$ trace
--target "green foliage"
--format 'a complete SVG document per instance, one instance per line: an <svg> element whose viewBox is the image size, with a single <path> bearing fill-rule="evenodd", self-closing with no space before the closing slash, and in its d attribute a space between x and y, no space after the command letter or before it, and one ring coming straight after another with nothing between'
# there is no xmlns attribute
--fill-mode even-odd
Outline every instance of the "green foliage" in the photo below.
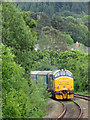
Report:
<svg viewBox="0 0 90 120"><path fill-rule="evenodd" d="M69 70L73 73L75 85L75 91L83 91L88 90L89 85L88 82L88 54L82 53L81 51L75 50L77 51L72 50L63 52L50 50L44 50L42 51L38 50L37 53L36 57L34 59L33 70L55 70L63 68Z"/></svg>
<svg viewBox="0 0 90 120"><path fill-rule="evenodd" d="M58 50L63 51L67 50L67 45L65 41L62 36L62 34L57 30L52 27L49 27L47 26L43 28L42 31L39 41L40 48L44 49L42 48L46 49L53 50Z"/></svg>
<svg viewBox="0 0 90 120"><path fill-rule="evenodd" d="M83 91L88 90L89 85L88 82L88 55L84 55L82 54L79 58L79 59L76 64L76 68L75 79L78 80L78 84L79 86L78 91ZM76 85L76 87L77 87L77 86Z"/></svg>
<svg viewBox="0 0 90 120"><path fill-rule="evenodd" d="M73 38L75 43L77 41L82 43L87 46L88 46L88 30L87 26L83 25L77 25L79 24L75 25L71 23L69 24L68 25L69 30L71 33L72 40Z"/></svg>
<svg viewBox="0 0 90 120"><path fill-rule="evenodd" d="M2 70L2 82L3 86L2 91L3 95L2 102L3 114L3 118L30 118L34 117L38 118L44 115L45 105L46 107L47 103L48 94L45 87L43 90L40 86L38 87L35 83L31 83L30 75L30 71L32 66L34 55L35 54L34 47L37 38L34 30L34 26L35 28L37 24L33 19L30 19L30 13L28 12L21 12L17 9L13 3L3 3L2 16L2 22L3 32L2 36L4 45L2 45L3 49L3 53ZM46 95L43 94L45 93ZM33 101L36 100L35 102ZM35 85L35 89L34 87ZM42 89L42 93L41 91Z"/></svg>
<svg viewBox="0 0 90 120"><path fill-rule="evenodd" d="M15 63L14 58L15 57L12 53L12 50L9 48L3 45L2 46L3 53L2 70L2 86L3 84L2 93L2 102L3 114L3 118L36 118L42 117L42 116L46 114L44 112L47 105L47 101L49 96L47 90L46 92L46 87L42 87L42 82L38 80L38 84L36 86L35 80L32 81L32 86L29 87L28 82L25 78L25 73L23 68L19 65Z"/></svg>
<svg viewBox="0 0 90 120"><path fill-rule="evenodd" d="M53 7L55 3L49 3L45 2L47 3L39 2L35 3L31 2L33 3L30 3L26 4L28 3L22 4L24 3L18 3L16 4L17 6L18 7L24 10L25 11L29 11L38 12L42 11L40 12L45 12L47 15L51 17L53 14L55 10L54 11Z"/></svg>
<svg viewBox="0 0 90 120"><path fill-rule="evenodd" d="M17 117L20 118L21 116L23 117L27 116L26 114L30 113L29 112L29 107L30 107L27 101L29 100L28 98L29 92L28 92L29 90L28 83L26 79L24 77L24 72L23 67L22 69L19 64L18 66L14 61L14 57L16 57L12 54L10 49L3 45L2 47L3 53L2 70L2 83L3 87L2 90L3 98L2 96L3 107L2 105L3 109L3 118L10 118L15 117L13 118ZM27 113L26 112L27 110Z"/></svg>
<svg viewBox="0 0 90 120"><path fill-rule="evenodd" d="M51 54L50 56L49 50L45 50L41 51L43 50L38 50L38 53L37 51L33 60L34 62L32 69L33 70L42 70L40 71L45 70L50 70L57 69L56 66L53 65L53 61L55 65L55 63L54 59L56 58L51 59Z"/></svg>
<svg viewBox="0 0 90 120"><path fill-rule="evenodd" d="M36 24L35 20L31 19L30 16L30 11L26 12L24 11L23 10L22 15L27 25L31 28L33 28L37 26L37 22Z"/></svg>
<svg viewBox="0 0 90 120"><path fill-rule="evenodd" d="M37 35L38 40L41 33L42 28L46 26L50 26L51 25L49 17L44 13L43 12L39 12L35 13L34 12L30 14L30 17L37 21L38 24L35 30L36 30L37 34Z"/></svg>
<svg viewBox="0 0 90 120"><path fill-rule="evenodd" d="M51 18L54 13L56 14L57 12L61 15L68 15L68 16L72 14L88 13L88 3L86 2L87 3L81 2L76 3L78 2L39 2L33 3L34 2L30 3L16 3L17 7L21 8L21 9L26 11L41 12L39 11L44 12ZM71 13L67 11L69 11L73 12Z"/></svg>
<svg viewBox="0 0 90 120"><path fill-rule="evenodd" d="M32 21L31 19L31 23L29 17L28 18L28 13L24 14L24 12L22 17L22 15L18 9L17 10L13 3L3 3L2 6L3 6L2 13L3 20L2 22L3 30L2 28L3 33L2 35L3 39L2 42L8 46L9 46L13 47L13 51L16 56L15 61L20 64L25 68L26 72L30 73L29 72L31 67L32 61L32 59L33 55L32 55L34 48L34 46L36 42L36 36L33 32L32 29L29 28L31 24L32 26ZM25 18L25 22L24 20ZM27 59L26 57L27 55Z"/></svg>
<svg viewBox="0 0 90 120"><path fill-rule="evenodd" d="M31 97L30 102L32 103L31 108L31 112L32 110L31 114L31 118L39 118L46 115L44 114L46 113L44 113L48 104L47 105L48 99L49 96L50 98L50 93L48 93L48 91L46 89L47 86L44 85L43 87L43 79L42 78L40 79L39 77L38 82L36 85L36 81L34 78L31 83L32 83L31 91L32 91L31 95L29 96Z"/></svg>
<svg viewBox="0 0 90 120"><path fill-rule="evenodd" d="M64 33L63 35L62 33L62 36L69 46L74 44L74 41L69 34Z"/></svg>
<svg viewBox="0 0 90 120"><path fill-rule="evenodd" d="M90 93L88 91L85 91L81 92L75 92L75 94L78 94L87 95L85 94L90 95Z"/></svg>
<svg viewBox="0 0 90 120"><path fill-rule="evenodd" d="M86 25L82 24L84 22L82 20L78 18L79 19L76 19L70 16L69 17L65 17L53 16L52 19L52 25L54 28L59 30L64 33L64 31L67 35L68 33L74 41L74 42L79 41L77 42L83 43L83 44L88 46L88 27Z"/></svg>
<svg viewBox="0 0 90 120"><path fill-rule="evenodd" d="M82 17L82 21L84 22L84 26L85 24L88 28L88 25L90 25L90 15L85 15Z"/></svg>
<svg viewBox="0 0 90 120"><path fill-rule="evenodd" d="M64 36L64 40L65 38L67 42L69 39L70 38L71 43L67 45L71 45L72 43L72 41L76 42L77 41L87 46L89 46L88 41L88 27L87 27L89 23L88 7L88 3L75 3L67 2L69 3L63 2L54 2L50 3L50 2L43 3L38 2L38 3L20 3L16 3L16 6L26 11L31 11L35 13L31 13L31 17L36 20L37 20L37 15L40 15L40 20L38 21L38 25L36 29L37 35L38 40L41 37L39 37L42 33L41 29L46 26L51 26L63 33L69 34L71 36L65 35ZM48 35L47 37L49 38ZM73 40L71 40L72 38Z"/></svg>
<svg viewBox="0 0 90 120"><path fill-rule="evenodd" d="M2 47L0 42L0 96L2 96ZM0 97L0 120L2 117L2 97Z"/></svg>
<svg viewBox="0 0 90 120"><path fill-rule="evenodd" d="M84 15L87 13L83 12L79 14L75 13L77 12L73 12L70 10L71 11L67 10L64 10L60 12L56 12L56 15L59 16L68 17L66 16L71 16L75 18L79 18L84 16ZM72 8L72 10L73 10L73 9Z"/></svg>

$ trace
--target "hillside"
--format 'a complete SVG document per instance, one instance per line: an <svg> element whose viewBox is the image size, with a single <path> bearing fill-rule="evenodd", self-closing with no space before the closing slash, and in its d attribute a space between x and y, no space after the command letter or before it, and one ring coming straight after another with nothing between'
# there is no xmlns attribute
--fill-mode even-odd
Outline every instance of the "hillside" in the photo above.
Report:
<svg viewBox="0 0 90 120"><path fill-rule="evenodd" d="M76 14L80 14L83 13L88 14L88 3L81 2L83 3L79 2L74 3L76 2L45 2L47 3L43 2L32 3L28 2L30 3L17 3L17 7L18 7L25 11L41 12L44 12L51 18L54 13L55 15L58 11L60 15L63 16L71 15L72 13Z"/></svg>
<svg viewBox="0 0 90 120"><path fill-rule="evenodd" d="M88 18L90 18L90 15L88 15L88 3L74 3L68 2L70 3L62 2L52 2L54 3L50 2L44 3L40 2L42 3L18 3L15 5L23 11L30 11L30 15L27 17L33 18L36 22L37 20L37 28L36 26L35 30L37 33L37 37L39 45L40 43L42 38L41 38L43 30L43 29L46 30L46 32L48 32L47 29L45 29L43 28L47 26L49 27L53 27L55 29L60 31L61 32L61 36L63 40L67 43L67 47L68 46L72 45L78 41L80 44L84 44L85 46L89 46L88 41L88 32L90 35L90 32L88 30L88 25L90 25L90 23L88 23ZM44 41L48 41L49 43L49 38L50 37L46 36L46 39L42 40L42 46L44 46ZM38 19L39 17L40 15L40 19ZM67 48L66 46L65 49Z"/></svg>

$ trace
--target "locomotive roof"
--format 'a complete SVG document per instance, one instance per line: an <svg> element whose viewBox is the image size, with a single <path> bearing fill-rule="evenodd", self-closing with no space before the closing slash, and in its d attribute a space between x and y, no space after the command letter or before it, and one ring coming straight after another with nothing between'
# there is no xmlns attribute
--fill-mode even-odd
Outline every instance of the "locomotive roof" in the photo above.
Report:
<svg viewBox="0 0 90 120"><path fill-rule="evenodd" d="M60 70L53 71L54 76L57 72L62 71L66 71L71 73L72 74L69 70L62 69L58 69Z"/></svg>

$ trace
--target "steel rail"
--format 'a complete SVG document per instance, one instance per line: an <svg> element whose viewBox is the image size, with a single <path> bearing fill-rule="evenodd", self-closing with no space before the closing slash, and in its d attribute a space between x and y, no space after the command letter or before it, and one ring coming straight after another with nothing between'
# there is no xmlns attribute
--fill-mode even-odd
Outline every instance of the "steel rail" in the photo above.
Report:
<svg viewBox="0 0 90 120"><path fill-rule="evenodd" d="M58 102L62 103L63 108L63 112L60 114L56 120L60 119L61 117L62 119L65 114L67 110L67 109L64 103L60 101Z"/></svg>
<svg viewBox="0 0 90 120"><path fill-rule="evenodd" d="M79 120L82 116L82 110L79 104L72 100L72 102L76 104L78 107L80 112L78 118L77 116L77 120Z"/></svg>
<svg viewBox="0 0 90 120"><path fill-rule="evenodd" d="M79 94L74 94L76 95L85 96L86 97L90 97L89 95Z"/></svg>
<svg viewBox="0 0 90 120"><path fill-rule="evenodd" d="M86 95L76 94L74 94L74 98L75 97L83 99L90 101L90 96Z"/></svg>
<svg viewBox="0 0 90 120"><path fill-rule="evenodd" d="M58 120L64 117L64 116L67 112L67 108L65 104L61 101L57 101L61 103L63 107L63 110L62 113L55 119ZM82 110L79 104L74 101L71 99L72 102L78 107L79 111L80 111L78 116L77 116L76 120L79 120L82 116Z"/></svg>
<svg viewBox="0 0 90 120"><path fill-rule="evenodd" d="M64 117L65 113L67 112L67 108L63 102L59 102L62 103L63 107L63 111L58 117L56 120L57 120ZM80 111L78 116L77 116L76 120L79 120L81 118L82 114L82 110L80 106L79 107L79 103L78 105L75 101L71 100L75 105L76 103L76 107L77 105L79 110Z"/></svg>

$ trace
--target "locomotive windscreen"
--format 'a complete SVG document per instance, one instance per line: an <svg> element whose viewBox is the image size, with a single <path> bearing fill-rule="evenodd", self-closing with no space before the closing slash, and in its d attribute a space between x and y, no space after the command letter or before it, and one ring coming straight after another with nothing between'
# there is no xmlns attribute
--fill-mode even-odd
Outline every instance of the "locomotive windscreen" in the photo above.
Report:
<svg viewBox="0 0 90 120"><path fill-rule="evenodd" d="M57 72L54 74L54 79L56 79L56 78L64 76L73 77L72 73L66 70L61 70Z"/></svg>

